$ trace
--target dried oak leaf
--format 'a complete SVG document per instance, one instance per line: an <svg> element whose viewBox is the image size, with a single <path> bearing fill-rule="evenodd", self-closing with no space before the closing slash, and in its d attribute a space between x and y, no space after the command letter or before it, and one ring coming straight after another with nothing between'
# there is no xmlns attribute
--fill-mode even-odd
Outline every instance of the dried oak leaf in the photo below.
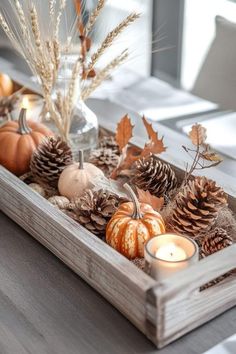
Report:
<svg viewBox="0 0 236 354"><path fill-rule="evenodd" d="M213 152L205 151L202 154L201 152L201 157L206 160L208 161L217 162L222 162L222 158L217 154Z"/></svg>
<svg viewBox="0 0 236 354"><path fill-rule="evenodd" d="M144 148L142 152L140 157L145 157L150 155L151 154L159 154L165 151L166 151L166 147L164 145L163 140L163 136L160 140L158 137L158 133L153 130L152 124L148 123L145 117L142 118L142 119L148 135L150 140L148 143L146 143Z"/></svg>
<svg viewBox="0 0 236 354"><path fill-rule="evenodd" d="M192 142L195 146L203 145L205 142L207 137L206 132L206 128L205 128L200 124L197 123L193 125L189 134L189 136Z"/></svg>
<svg viewBox="0 0 236 354"><path fill-rule="evenodd" d="M133 135L133 130L134 126L131 123L131 121L128 115L125 115L118 124L117 126L116 137L116 141L119 147L120 152L122 152L122 151L128 144Z"/></svg>
<svg viewBox="0 0 236 354"><path fill-rule="evenodd" d="M158 198L158 197L152 195L149 191L145 191L140 189L136 187L138 194L138 198L141 203L145 203L150 205L152 206L154 210L159 211L163 208L164 204L164 198L162 197Z"/></svg>

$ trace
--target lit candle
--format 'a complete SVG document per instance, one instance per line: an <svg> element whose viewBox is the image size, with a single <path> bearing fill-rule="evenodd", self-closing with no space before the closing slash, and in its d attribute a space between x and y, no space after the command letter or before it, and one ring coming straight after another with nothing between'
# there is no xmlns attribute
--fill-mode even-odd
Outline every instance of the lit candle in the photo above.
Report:
<svg viewBox="0 0 236 354"><path fill-rule="evenodd" d="M156 252L156 257L165 261L169 261L173 262L185 260L187 257L187 256L186 252L182 248L178 246L173 243L169 243L159 248Z"/></svg>
<svg viewBox="0 0 236 354"><path fill-rule="evenodd" d="M30 108L30 103L28 95L24 95L21 103L21 108L23 108L27 110Z"/></svg>
<svg viewBox="0 0 236 354"><path fill-rule="evenodd" d="M42 112L44 103L42 97L36 94L24 94L26 95L22 95L22 99L19 102L18 106L14 111L12 115L14 120L18 119L19 114L22 108L26 109L27 110L26 117L27 120L40 121L40 116Z"/></svg>
<svg viewBox="0 0 236 354"><path fill-rule="evenodd" d="M158 281L165 278L170 276L175 273L189 266L189 265L198 261L198 247L195 241L187 237L174 234L162 234L164 235L157 236L153 238L148 241L145 247L145 256L146 266L149 270L150 275Z"/></svg>

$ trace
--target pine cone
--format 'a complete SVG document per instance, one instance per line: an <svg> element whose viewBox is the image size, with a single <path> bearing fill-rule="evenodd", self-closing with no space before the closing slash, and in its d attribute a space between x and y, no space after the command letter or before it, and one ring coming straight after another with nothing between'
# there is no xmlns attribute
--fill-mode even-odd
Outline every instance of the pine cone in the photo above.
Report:
<svg viewBox="0 0 236 354"><path fill-rule="evenodd" d="M233 242L232 238L230 237L224 229L220 228L216 228L210 235L205 237L201 243L201 256L204 257L208 256L214 253L231 245Z"/></svg>
<svg viewBox="0 0 236 354"><path fill-rule="evenodd" d="M90 156L89 162L93 164L102 170L106 176L109 176L117 165L119 160L119 156L111 149L107 149L101 148L102 149L97 149L92 152Z"/></svg>
<svg viewBox="0 0 236 354"><path fill-rule="evenodd" d="M56 189L60 175L66 166L72 163L72 153L70 147L61 138L57 137L46 137L34 153L32 157L30 167L35 181L44 185L48 185Z"/></svg>
<svg viewBox="0 0 236 354"><path fill-rule="evenodd" d="M83 196L76 201L76 207L75 211L77 215L77 219L80 224L93 233L101 238L105 237L105 233L106 227L109 221L113 215L116 211L120 203L119 197L115 195L103 190L95 191L87 190Z"/></svg>
<svg viewBox="0 0 236 354"><path fill-rule="evenodd" d="M112 136L105 136L100 140L99 144L100 148L107 149L111 149L115 154L120 155L119 148L117 143L114 137Z"/></svg>
<svg viewBox="0 0 236 354"><path fill-rule="evenodd" d="M140 189L147 191L147 190L153 195L157 197L162 197L166 195L177 187L177 179L175 173L169 164L163 162L158 159L153 155L151 155L148 157L140 159L135 163L135 167L133 171L133 175L132 182L135 185Z"/></svg>
<svg viewBox="0 0 236 354"><path fill-rule="evenodd" d="M195 177L194 179L189 181L187 185L177 194L172 211L169 216L169 226L174 231L196 237L202 234L202 235L211 229L217 218L219 210L223 207L227 205L227 196L223 189L217 186L215 181L210 180L205 177Z"/></svg>

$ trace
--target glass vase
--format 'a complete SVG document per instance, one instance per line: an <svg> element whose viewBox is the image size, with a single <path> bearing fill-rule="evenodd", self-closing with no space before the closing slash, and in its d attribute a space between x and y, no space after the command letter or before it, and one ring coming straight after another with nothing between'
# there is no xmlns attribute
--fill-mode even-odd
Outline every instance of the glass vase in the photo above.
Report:
<svg viewBox="0 0 236 354"><path fill-rule="evenodd" d="M91 150L97 146L98 138L98 120L96 115L93 111L89 109L85 102L81 99L80 80L78 77L74 86L75 87L72 99L72 108L69 112L70 116L68 117L70 122L69 131L64 135L73 152L74 159L78 161L78 154L79 150L83 150L86 158ZM62 119L65 119L66 114L68 114L68 110L66 106L69 100L68 93L70 89L73 72L73 68L75 62L73 58L68 57L63 60L52 93L51 98L55 106L59 109Z"/></svg>

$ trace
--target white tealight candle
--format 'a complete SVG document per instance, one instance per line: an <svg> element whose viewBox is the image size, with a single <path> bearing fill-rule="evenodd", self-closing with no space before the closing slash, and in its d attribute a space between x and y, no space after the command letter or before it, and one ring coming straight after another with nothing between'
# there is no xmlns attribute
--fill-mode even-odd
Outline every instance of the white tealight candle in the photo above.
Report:
<svg viewBox="0 0 236 354"><path fill-rule="evenodd" d="M146 264L149 269L150 275L158 281L164 279L181 270L198 261L198 247L195 241L187 237L174 234L162 234L164 235L157 236L153 238L148 241L145 247L145 258Z"/></svg>
<svg viewBox="0 0 236 354"><path fill-rule="evenodd" d="M186 252L182 248L178 246L173 243L169 243L159 248L156 252L156 257L165 261L169 261L173 262L185 260L187 257L187 256Z"/></svg>

